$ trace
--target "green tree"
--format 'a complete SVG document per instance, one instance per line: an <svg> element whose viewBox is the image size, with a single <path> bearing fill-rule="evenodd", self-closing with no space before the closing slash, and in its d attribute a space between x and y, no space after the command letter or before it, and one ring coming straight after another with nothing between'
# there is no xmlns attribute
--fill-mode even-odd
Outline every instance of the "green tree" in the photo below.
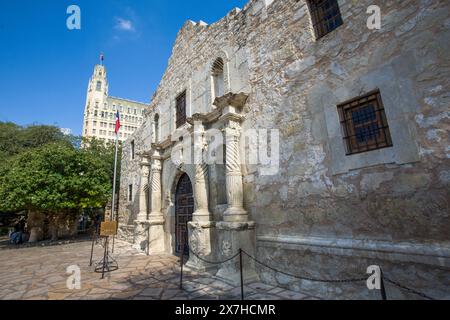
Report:
<svg viewBox="0 0 450 320"><path fill-rule="evenodd" d="M107 203L111 187L110 174L106 163L94 153L86 150L77 150L73 146L59 142L45 145L39 148L28 150L10 159L6 166L2 166L0 181L0 198L3 199L0 204L0 211L15 211L24 210L54 212L69 210L78 210L90 207L102 207Z"/></svg>
<svg viewBox="0 0 450 320"><path fill-rule="evenodd" d="M76 138L71 136L64 135L58 127L43 125L34 125L23 127L10 122L0 122L0 160L3 161L7 158L15 155L29 149L36 148L49 143L58 142L65 142L75 144L76 142Z"/></svg>
<svg viewBox="0 0 450 320"><path fill-rule="evenodd" d="M83 209L104 208L110 199L112 194L114 155L115 147L113 143L106 144L102 141L92 139L83 141L80 137L62 134L59 128L51 126L35 126L21 127L12 123L0 123L0 212L12 212L27 211L30 225L41 225L44 214L51 224L66 223L68 218L73 220ZM117 185L119 185L120 172L117 174Z"/></svg>

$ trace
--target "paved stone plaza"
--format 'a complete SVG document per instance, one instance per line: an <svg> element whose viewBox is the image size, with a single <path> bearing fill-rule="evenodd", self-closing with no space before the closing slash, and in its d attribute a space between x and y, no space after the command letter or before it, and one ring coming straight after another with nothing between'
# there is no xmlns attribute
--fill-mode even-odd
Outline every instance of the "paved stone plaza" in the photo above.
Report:
<svg viewBox="0 0 450 320"><path fill-rule="evenodd" d="M114 256L118 262L121 269L108 275L102 280L101 275L93 272L94 267L89 267L90 248L91 242L81 242L77 243L55 246L0 250L0 300L75 300L122 299L149 300L209 300L224 299L235 300L240 299L240 287L233 287L207 274L200 274L186 271L183 291L179 289L179 258L172 256L148 256L132 249L127 243L117 242ZM245 286L246 299L253 300L272 300L289 299L298 300L315 298L303 294L260 283L252 283ZM81 270L81 290L69 290L65 284L70 274L66 274L66 267L77 264ZM95 250L95 261L101 260L103 252L101 245L96 245Z"/></svg>

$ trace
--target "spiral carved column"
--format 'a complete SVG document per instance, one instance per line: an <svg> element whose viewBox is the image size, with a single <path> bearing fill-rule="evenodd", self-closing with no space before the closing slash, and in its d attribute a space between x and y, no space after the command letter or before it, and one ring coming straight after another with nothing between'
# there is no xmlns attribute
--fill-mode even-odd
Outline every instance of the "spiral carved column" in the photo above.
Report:
<svg viewBox="0 0 450 320"><path fill-rule="evenodd" d="M148 243L148 230L149 226L147 218L148 210L148 204L147 197L148 193L149 171L149 165L150 165L144 156L141 165L141 177L140 181L139 204L139 212L137 218L135 222L134 237L134 248L139 249L137 250L147 251Z"/></svg>
<svg viewBox="0 0 450 320"><path fill-rule="evenodd" d="M165 246L164 225L165 221L162 211L161 213L162 205L162 188L161 183L162 161L159 149L155 148L152 151L151 161L152 159L151 170L151 179L150 183L151 187L151 192L150 197L151 201L151 211L149 217L149 254L159 254L165 252Z"/></svg>
<svg viewBox="0 0 450 320"><path fill-rule="evenodd" d="M225 129L226 141L226 185L228 208L225 212L224 217L224 221L231 222L244 222L248 220L248 216L246 211L243 206L243 189L240 152L239 143L240 132L238 123L233 122L231 126Z"/></svg>
<svg viewBox="0 0 450 320"><path fill-rule="evenodd" d="M193 221L188 223L189 239L190 249L194 251L190 256L186 266L197 271L205 271L213 267L209 264L207 264L196 257L199 256L205 259L215 259L211 256L212 252L212 244L215 238L214 224L211 220L211 213L209 212L208 193L208 184L209 180L208 171L208 165L205 158L205 154L207 149L207 145L204 138L204 128L201 122L196 122L194 126L193 138L194 144L194 168L195 172L194 191L195 210L193 214Z"/></svg>
<svg viewBox="0 0 450 320"><path fill-rule="evenodd" d="M224 260L230 258L241 249L252 255L255 255L256 240L255 223L249 220L247 211L244 208L243 177L241 167L240 141L241 133L241 124L244 118L240 113L247 99L246 94L238 94L230 93L218 99L216 106L222 108L223 112L220 120L224 123L224 127L226 146L226 187L228 207L223 216L223 221L218 222L216 225L218 236L218 242L220 258ZM222 264L216 275L226 282L236 285L240 284L240 268L239 259L234 259ZM243 279L246 283L258 279L253 260L248 259L244 259L243 264Z"/></svg>

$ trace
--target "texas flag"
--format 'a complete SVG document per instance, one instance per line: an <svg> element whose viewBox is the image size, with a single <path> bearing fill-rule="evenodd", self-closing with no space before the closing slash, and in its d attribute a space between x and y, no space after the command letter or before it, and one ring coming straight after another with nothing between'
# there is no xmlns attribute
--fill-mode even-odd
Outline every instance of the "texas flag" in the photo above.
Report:
<svg viewBox="0 0 450 320"><path fill-rule="evenodd" d="M120 115L119 111L117 111L116 116L115 132L117 135L119 131L121 126L120 121Z"/></svg>

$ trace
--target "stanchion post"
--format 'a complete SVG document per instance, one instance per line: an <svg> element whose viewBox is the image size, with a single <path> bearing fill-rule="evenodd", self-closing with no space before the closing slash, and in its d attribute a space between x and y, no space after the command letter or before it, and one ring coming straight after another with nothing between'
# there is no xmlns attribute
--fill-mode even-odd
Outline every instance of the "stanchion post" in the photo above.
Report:
<svg viewBox="0 0 450 320"><path fill-rule="evenodd" d="M380 288L381 296L382 300L387 300L386 290L385 287L384 280L384 276L382 268L380 266Z"/></svg>
<svg viewBox="0 0 450 320"><path fill-rule="evenodd" d="M89 266L91 267L93 263L93 256L94 244L96 240L97 236L96 237L97 233L96 230L94 230L92 238L92 242L90 258L90 262Z"/></svg>
<svg viewBox="0 0 450 320"><path fill-rule="evenodd" d="M243 275L243 271L242 254L242 249L239 249L239 253L240 271L240 276L241 294L241 299L243 302L244 298L244 288Z"/></svg>
<svg viewBox="0 0 450 320"><path fill-rule="evenodd" d="M182 281L183 283L183 266L184 262L185 246L185 241L183 236L182 244L181 244L182 246L180 262L181 263L180 268L180 290L184 289L183 288Z"/></svg>

